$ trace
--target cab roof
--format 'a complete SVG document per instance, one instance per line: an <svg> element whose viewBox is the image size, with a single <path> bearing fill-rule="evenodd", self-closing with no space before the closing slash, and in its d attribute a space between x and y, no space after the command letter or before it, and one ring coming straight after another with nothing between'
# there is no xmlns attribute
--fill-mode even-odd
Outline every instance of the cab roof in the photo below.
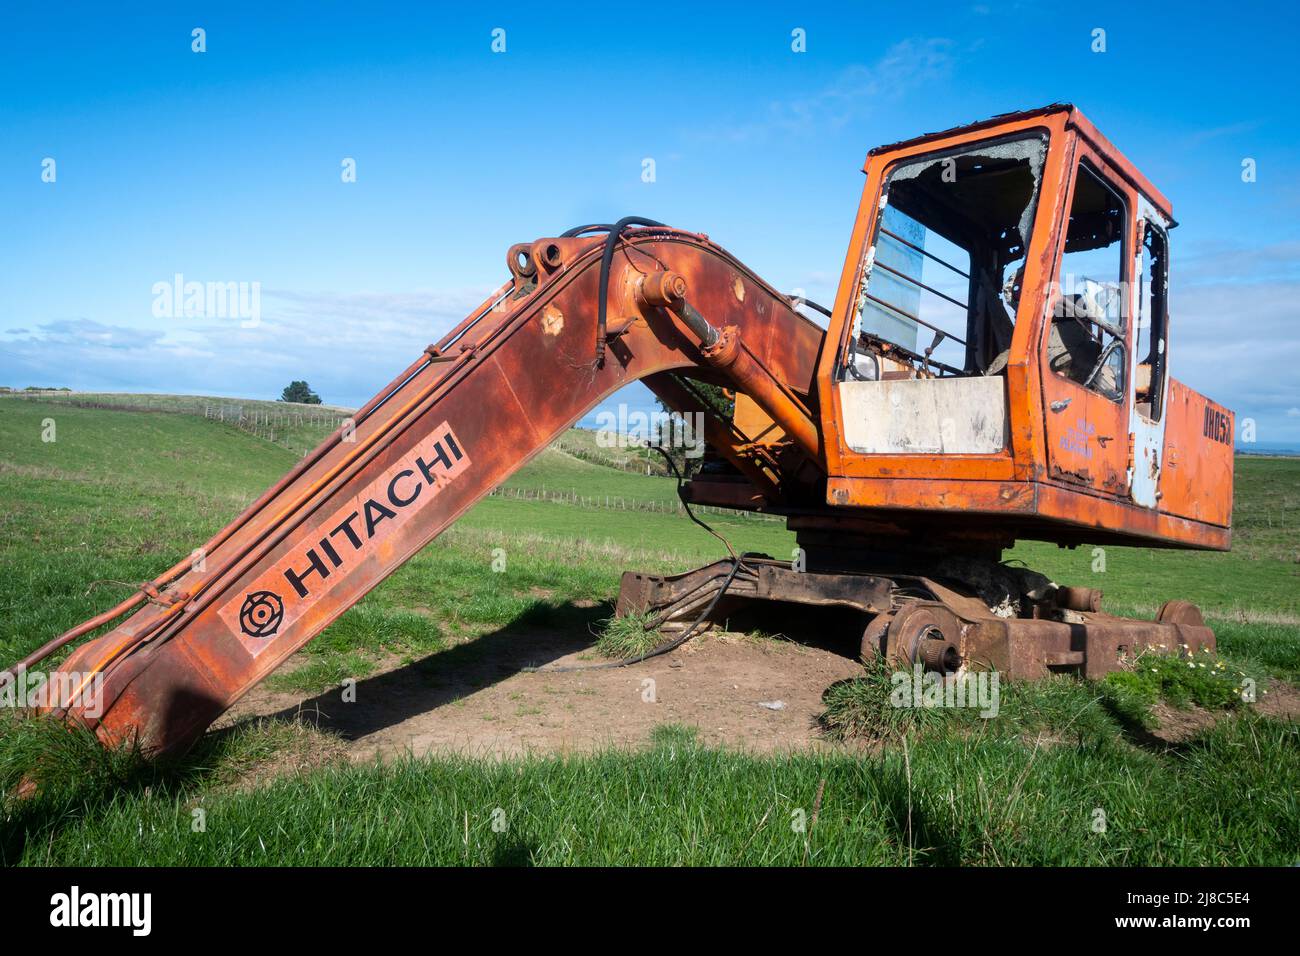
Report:
<svg viewBox="0 0 1300 956"><path fill-rule="evenodd" d="M868 158L930 143L938 143L956 136L987 129L991 130L1004 126L1022 126L1032 119L1064 114L1066 128L1087 140L1096 149L1103 154L1119 173L1174 225L1171 203L1087 118L1075 105L1067 103L1054 103L1043 107L1000 114L986 119L876 147L867 152Z"/></svg>

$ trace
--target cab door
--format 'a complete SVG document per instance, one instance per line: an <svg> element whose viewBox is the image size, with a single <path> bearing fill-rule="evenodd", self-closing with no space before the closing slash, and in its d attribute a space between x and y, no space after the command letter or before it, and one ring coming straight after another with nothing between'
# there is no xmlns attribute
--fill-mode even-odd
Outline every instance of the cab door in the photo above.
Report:
<svg viewBox="0 0 1300 956"><path fill-rule="evenodd" d="M1066 221L1062 225L1055 280L1046 299L1048 312L1038 348L1042 374L1049 478L1116 497L1128 496L1128 442L1130 431L1130 316L1133 305L1127 292L1132 272L1133 205L1119 178L1110 174L1102 158L1079 139L1075 159Z"/></svg>

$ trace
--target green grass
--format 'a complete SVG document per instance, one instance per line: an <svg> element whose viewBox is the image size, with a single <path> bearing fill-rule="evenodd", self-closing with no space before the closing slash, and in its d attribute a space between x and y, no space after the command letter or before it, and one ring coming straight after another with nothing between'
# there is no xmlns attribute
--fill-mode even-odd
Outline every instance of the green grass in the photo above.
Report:
<svg viewBox="0 0 1300 956"><path fill-rule="evenodd" d="M601 622L600 634L596 644L597 651L608 658L620 660L627 659L647 653L663 642L664 638L658 631L647 627L652 618L645 614L630 614L622 616L612 616Z"/></svg>
<svg viewBox="0 0 1300 956"><path fill-rule="evenodd" d="M652 729L650 736L651 745L660 748L688 750L696 748L700 746L698 738L699 730L696 726L672 723L658 725Z"/></svg>
<svg viewBox="0 0 1300 956"><path fill-rule="evenodd" d="M1151 709L1160 700L1183 709L1192 704L1210 710L1232 710L1244 706L1250 697L1257 698L1263 691L1257 677L1228 664L1209 651L1182 658L1172 655L1148 653L1140 655L1128 669L1108 674L1102 682L1102 692L1110 707L1130 722L1148 729L1153 729L1160 724Z"/></svg>
<svg viewBox="0 0 1300 956"><path fill-rule="evenodd" d="M830 738L896 744L904 737L918 738L956 734L1019 737L1044 734L1053 739L1100 742L1135 729L1152 730L1160 726L1153 709L1160 701L1184 710L1191 705L1217 712L1246 710L1267 692L1258 674L1230 664L1208 651L1185 658L1155 653L1143 653L1126 669L1109 674L1101 681L1083 681L1068 675L1033 683L998 682L996 703L986 712L978 706L957 707L910 705L911 694L898 696L897 681L911 682L911 672L881 660L867 661L862 676L835 683L825 691L820 721ZM973 692L968 692L967 701L976 701Z"/></svg>
<svg viewBox="0 0 1300 956"><path fill-rule="evenodd" d="M1258 672L1300 684L1300 627L1295 624L1253 624L1213 617L1208 620L1215 630L1219 653L1227 660L1238 664L1249 673Z"/></svg>
<svg viewBox="0 0 1300 956"><path fill-rule="evenodd" d="M665 505L675 505L678 500L675 480L669 477L649 476L619 470L593 461L579 459L552 445L504 483L506 488L527 490L536 493L544 491L548 494L574 495L598 500L603 507L608 497L610 508L617 506L618 499L635 503L653 502ZM559 442L572 441L566 434Z"/></svg>
<svg viewBox="0 0 1300 956"><path fill-rule="evenodd" d="M268 724L210 735L179 765L142 765L128 753L106 753L60 728L0 724L0 781L7 788L34 766L50 780L37 799L9 805L0 819L0 853L5 863L667 863L1022 863L1189 864L1292 863L1300 842L1300 748L1295 725L1265 719L1245 707L1183 745L1155 748L1140 736L1142 709L1126 710L1106 688L1066 678L1001 688L1000 712L990 721L964 711L867 717L882 747L763 758L702 747L695 728L664 725L645 751L494 763L436 758L357 766L330 759L321 768L260 783L267 765L317 765L340 744L298 724ZM294 463L296 452L242 430L187 414L90 409L0 398L0 657L6 663L122 598L207 539ZM604 466L592 458L551 449L513 477L507 487L527 493L574 492L593 506L504 496L488 498L335 623L271 680L282 690L311 694L393 662L435 657L503 628L584 629L609 616L621 570L678 571L723 555L720 543L680 515L618 505L673 506L673 482ZM1107 547L1103 572L1091 552L1024 543L1013 556L1065 583L1101 586L1109 608L1154 615L1157 598L1180 597L1200 603L1218 634L1221 658L1237 671L1300 682L1296 491L1300 461L1239 460L1236 550L1223 556ZM794 539L778 522L709 515L736 548L789 557ZM875 703L838 684L827 697L845 725ZM814 830L799 835L789 825L796 810L807 814L822 780L825 797ZM492 831L490 815L499 806L510 823L505 834ZM207 832L191 832L192 810L206 809ZM57 442L40 441L43 419L55 418ZM1099 806L1110 822L1102 835L1090 825ZM505 570L491 570L501 549Z"/></svg>
<svg viewBox="0 0 1300 956"><path fill-rule="evenodd" d="M865 661L863 676L837 682L828 688L823 697L825 708L819 719L828 736L837 740L862 739L872 741L890 741L909 734L918 734L947 724L946 712L924 707L896 707L891 700L896 670L881 658Z"/></svg>
<svg viewBox="0 0 1300 956"><path fill-rule="evenodd" d="M633 442L628 442L625 447L618 447L616 443L611 443L607 434L591 429L573 429L554 443L553 448L571 456L639 474L666 475L668 470L660 454Z"/></svg>
<svg viewBox="0 0 1300 956"><path fill-rule="evenodd" d="M929 736L872 754L820 753L764 758L699 747L690 728L662 727L646 751L499 762L403 759L384 765L334 765L244 791L214 784L221 774L200 764L174 770L174 775L110 776L9 806L0 829L0 863L36 865L607 865L614 864L889 865L910 864L1287 865L1295 862L1300 839L1300 749L1296 725L1250 718L1225 721L1183 749L1157 753L1131 747L1112 736L1038 747L1013 736ZM235 755L251 744L236 738L224 743ZM823 795L816 823L809 826L818 789ZM195 809L203 809L204 830L195 832ZM1098 809L1105 815L1105 832L1095 830Z"/></svg>
<svg viewBox="0 0 1300 956"><path fill-rule="evenodd" d="M68 392L30 394L21 392L0 396L8 408L28 400L54 408L113 409L129 411L152 411L189 416L202 416L284 448L297 457L314 448L331 433L352 410L341 406L292 404L271 401L184 395Z"/></svg>

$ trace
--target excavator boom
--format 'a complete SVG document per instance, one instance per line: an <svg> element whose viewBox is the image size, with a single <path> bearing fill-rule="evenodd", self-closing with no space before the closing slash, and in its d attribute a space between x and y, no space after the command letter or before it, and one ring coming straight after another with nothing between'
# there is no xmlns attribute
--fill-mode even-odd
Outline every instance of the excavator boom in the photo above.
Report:
<svg viewBox="0 0 1300 956"><path fill-rule="evenodd" d="M605 397L637 379L649 378L674 395L682 389L666 372L710 368L690 324L665 307L692 289L689 315L725 314L727 342L764 376L770 394L790 397L782 415L806 415L822 332L781 295L704 236L653 226L621 233L618 258L609 269L603 350L597 348L603 236L549 239L511 249L512 279L423 355L203 549L142 591L142 606L107 632L76 649L59 670L76 678L59 686L99 689L49 704L95 729L103 741L134 740L150 753L176 752L190 745L215 718ZM754 474L775 495L782 476L766 463L737 454L737 464ZM674 278L674 290L655 289L646 302L645 282Z"/></svg>

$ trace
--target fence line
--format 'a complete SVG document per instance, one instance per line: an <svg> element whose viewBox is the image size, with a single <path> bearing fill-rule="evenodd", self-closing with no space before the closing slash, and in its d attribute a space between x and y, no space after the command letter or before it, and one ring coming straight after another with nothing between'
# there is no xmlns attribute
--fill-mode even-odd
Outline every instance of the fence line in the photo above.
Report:
<svg viewBox="0 0 1300 956"><path fill-rule="evenodd" d="M265 401L229 402L194 396L100 393L88 393L43 389L0 393L0 397L7 397L87 408L197 415L228 424L272 442L284 437L284 432L293 427L318 427L322 433L312 446L342 424L349 416L339 411L312 406Z"/></svg>
<svg viewBox="0 0 1300 956"><path fill-rule="evenodd" d="M630 499L622 496L604 495L580 495L575 491L548 491L544 488L538 489L499 486L489 493L489 497L496 497L574 505L588 509L616 510L684 515L685 510L679 499L668 502L649 499ZM785 521L783 516L697 504L691 504L691 510L697 514L739 517L760 521Z"/></svg>
<svg viewBox="0 0 1300 956"><path fill-rule="evenodd" d="M322 428L320 439L340 426L349 417L337 411L288 403L262 402L226 402L200 397L159 395L73 392L61 390L25 390L5 393L0 396L35 401L59 403L77 407L198 415L230 425L272 442L290 427L318 426ZM575 491L498 487L490 492L490 496L576 505L586 508L672 514L685 514L679 499L668 502L608 495L581 496ZM557 443L555 448L580 459L642 475L649 461L621 463L584 448ZM784 521L781 516L702 505L692 505L692 510L699 514L742 517L762 521Z"/></svg>
<svg viewBox="0 0 1300 956"><path fill-rule="evenodd" d="M551 446L566 454L584 461L638 475L666 475L666 470L658 460L647 457L634 457L624 461L581 446L571 446L561 438Z"/></svg>

